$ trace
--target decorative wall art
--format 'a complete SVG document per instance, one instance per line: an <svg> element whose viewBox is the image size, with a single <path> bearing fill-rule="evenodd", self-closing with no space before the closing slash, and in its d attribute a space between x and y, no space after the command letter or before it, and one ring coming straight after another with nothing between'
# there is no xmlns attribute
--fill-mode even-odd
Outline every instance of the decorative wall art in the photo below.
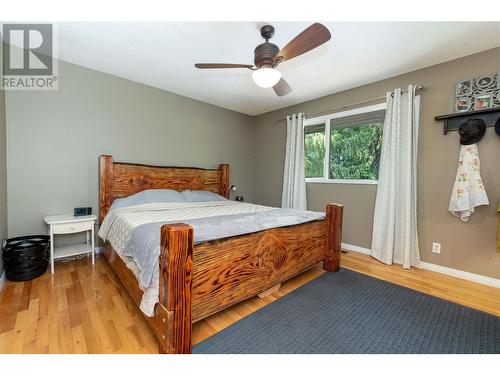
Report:
<svg viewBox="0 0 500 375"><path fill-rule="evenodd" d="M492 73L494 74L485 75L470 79L461 80L456 83L455 112L465 112L496 107L500 107L500 73Z"/></svg>

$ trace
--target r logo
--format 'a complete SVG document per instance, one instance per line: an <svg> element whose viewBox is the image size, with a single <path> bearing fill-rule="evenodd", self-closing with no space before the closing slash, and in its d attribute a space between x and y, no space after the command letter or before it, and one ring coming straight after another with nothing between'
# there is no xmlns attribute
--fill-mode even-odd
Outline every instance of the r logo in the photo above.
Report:
<svg viewBox="0 0 500 375"><path fill-rule="evenodd" d="M53 74L53 41L52 24L3 24L3 72L4 76L50 76Z"/></svg>

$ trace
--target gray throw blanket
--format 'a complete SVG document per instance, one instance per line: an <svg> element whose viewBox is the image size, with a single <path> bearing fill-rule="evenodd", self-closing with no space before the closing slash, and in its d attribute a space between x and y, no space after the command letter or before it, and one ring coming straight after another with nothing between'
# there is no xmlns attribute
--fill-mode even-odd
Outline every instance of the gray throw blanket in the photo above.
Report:
<svg viewBox="0 0 500 375"><path fill-rule="evenodd" d="M194 242L197 243L251 233L273 228L291 226L325 218L325 213L288 209L275 209L259 213L218 216L182 221L194 228ZM138 269L137 277L141 288L145 289L153 286L154 280L154 275L159 273L160 237L160 228L167 222L158 222L140 225L132 230L126 242L123 253L124 256L132 257Z"/></svg>

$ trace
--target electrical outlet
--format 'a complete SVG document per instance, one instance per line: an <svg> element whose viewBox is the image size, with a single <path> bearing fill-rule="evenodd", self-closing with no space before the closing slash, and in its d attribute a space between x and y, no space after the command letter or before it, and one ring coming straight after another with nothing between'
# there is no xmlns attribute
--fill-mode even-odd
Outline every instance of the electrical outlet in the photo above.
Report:
<svg viewBox="0 0 500 375"><path fill-rule="evenodd" d="M432 252L434 253L438 253L438 255L441 251L441 243L439 243L433 242L432 248Z"/></svg>

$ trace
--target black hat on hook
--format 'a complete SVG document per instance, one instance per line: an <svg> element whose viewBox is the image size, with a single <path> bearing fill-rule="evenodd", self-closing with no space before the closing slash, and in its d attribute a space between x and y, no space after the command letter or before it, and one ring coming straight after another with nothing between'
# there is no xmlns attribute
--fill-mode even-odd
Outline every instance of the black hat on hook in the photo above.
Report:
<svg viewBox="0 0 500 375"><path fill-rule="evenodd" d="M500 136L500 117L499 117L496 122L495 125L495 130L498 136Z"/></svg>
<svg viewBox="0 0 500 375"><path fill-rule="evenodd" d="M486 130L486 126L485 121L479 118L473 118L466 121L459 126L458 131L460 135L460 143L463 145L470 145L476 143L482 139L485 134Z"/></svg>

